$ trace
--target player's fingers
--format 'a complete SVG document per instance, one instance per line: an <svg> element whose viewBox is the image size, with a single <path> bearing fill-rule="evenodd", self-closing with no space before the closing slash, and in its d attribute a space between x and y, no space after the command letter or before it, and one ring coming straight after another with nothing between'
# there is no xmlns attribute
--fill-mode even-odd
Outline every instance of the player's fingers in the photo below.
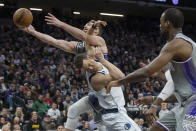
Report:
<svg viewBox="0 0 196 131"><path fill-rule="evenodd" d="M48 25L54 25L54 23L51 23L47 22Z"/></svg>
<svg viewBox="0 0 196 131"><path fill-rule="evenodd" d="M56 17L50 13L48 13L49 16L54 17Z"/></svg>
<svg viewBox="0 0 196 131"><path fill-rule="evenodd" d="M53 21L48 19L45 19L46 22L50 22L53 23Z"/></svg>
<svg viewBox="0 0 196 131"><path fill-rule="evenodd" d="M50 16L45 16L45 18L50 19L54 19Z"/></svg>

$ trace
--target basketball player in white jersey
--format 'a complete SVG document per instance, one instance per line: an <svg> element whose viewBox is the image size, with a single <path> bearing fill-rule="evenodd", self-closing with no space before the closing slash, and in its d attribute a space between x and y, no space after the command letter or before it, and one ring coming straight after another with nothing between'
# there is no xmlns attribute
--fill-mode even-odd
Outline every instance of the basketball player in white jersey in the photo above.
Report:
<svg viewBox="0 0 196 131"><path fill-rule="evenodd" d="M101 28L101 24L106 25L106 22L101 21L97 21L91 20L85 25L83 31L78 29L74 27L70 27L75 31L79 31L80 33L78 34L83 34L84 36L83 32L85 33L87 34L86 37L87 38L86 43L89 43L89 45L85 44L84 42L72 41L69 42L64 40L59 40L52 37L46 34L36 31L32 25L31 25L28 27L21 30L23 30L28 33L39 39L44 42L50 45L54 46L63 50L63 51L75 54L80 53L86 53L93 57L93 47L91 46L98 45L99 45L99 47L103 48L104 57L105 59L109 58L107 56L107 48L104 40L99 37L95 37L96 36L101 34L100 32ZM86 96L81 99L77 101L77 102L70 106L67 116L68 116L66 123L65 130L68 131L74 131L76 128L78 123L78 119L81 114L90 111L88 110L90 106L88 100L89 102L89 98L90 97ZM99 130L102 131L106 131L105 127L100 124L97 122L96 124ZM100 38L103 43L99 42L98 38ZM95 39L98 41L94 41L94 37Z"/></svg>
<svg viewBox="0 0 196 131"><path fill-rule="evenodd" d="M101 116L103 123L106 127L108 131L141 131L141 130L137 124L130 118L128 116L124 107L125 103L123 93L121 88L118 88L118 90L111 90L111 94L106 94L106 88L105 88L110 81L125 77L124 76L124 74L115 66L106 60L104 58L101 52L97 47L96 50L96 58L97 58L99 62L96 62L95 60L88 56L84 54L80 54L76 55L74 62L76 66L76 67L85 69L86 71L86 76L89 86L89 87L94 93L96 95L97 99L92 100L91 104L96 113L101 113Z"/></svg>

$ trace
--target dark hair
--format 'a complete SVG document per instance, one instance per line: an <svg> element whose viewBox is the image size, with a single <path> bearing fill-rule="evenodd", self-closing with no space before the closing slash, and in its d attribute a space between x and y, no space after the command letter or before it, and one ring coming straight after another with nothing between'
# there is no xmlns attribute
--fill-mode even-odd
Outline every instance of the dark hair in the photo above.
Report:
<svg viewBox="0 0 196 131"><path fill-rule="evenodd" d="M83 60L87 58L87 55L83 53L79 54L77 54L74 59L74 63L77 68L82 68L83 64Z"/></svg>
<svg viewBox="0 0 196 131"><path fill-rule="evenodd" d="M173 25L174 28L182 28L184 23L184 16L182 12L178 9L174 8L170 8L164 11L165 15L165 21L170 21Z"/></svg>
<svg viewBox="0 0 196 131"><path fill-rule="evenodd" d="M101 24L99 27L98 25L99 29L99 34L97 35L101 36L103 31L102 26ZM94 23L92 24L96 23L96 20L91 20L87 22L90 23Z"/></svg>

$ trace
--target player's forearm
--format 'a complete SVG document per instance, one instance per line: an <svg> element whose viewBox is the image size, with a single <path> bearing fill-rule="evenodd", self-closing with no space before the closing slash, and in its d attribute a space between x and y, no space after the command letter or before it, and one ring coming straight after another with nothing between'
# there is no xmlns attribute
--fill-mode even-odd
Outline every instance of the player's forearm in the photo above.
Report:
<svg viewBox="0 0 196 131"><path fill-rule="evenodd" d="M54 46L58 48L64 49L59 43L58 45L58 40L57 40L54 38L48 35L35 31L30 33L32 34L32 35L38 39L50 45Z"/></svg>
<svg viewBox="0 0 196 131"><path fill-rule="evenodd" d="M119 80L119 83L123 84L137 82L143 81L143 80L151 75L148 73L147 72L144 66L143 68L141 68L132 73L129 74L123 78Z"/></svg>
<svg viewBox="0 0 196 131"><path fill-rule="evenodd" d="M38 39L46 43L51 45L56 46L57 41L56 43L57 40L54 38L48 35L41 33L37 31L33 31L35 32L30 32L30 34L31 34Z"/></svg>
<svg viewBox="0 0 196 131"><path fill-rule="evenodd" d="M67 24L63 22L61 22L60 27L60 28L64 30L70 34L77 39L84 41L85 41L85 40L87 36L87 34L81 30L77 28Z"/></svg>
<svg viewBox="0 0 196 131"><path fill-rule="evenodd" d="M108 61L104 59L100 61L104 66L108 69L111 76L114 80L123 78L125 76L123 72L122 73L120 69L119 69L114 65Z"/></svg>
<svg viewBox="0 0 196 131"><path fill-rule="evenodd" d="M178 102L175 96L176 95L171 95L170 97L165 100L165 102L170 103L174 103Z"/></svg>
<svg viewBox="0 0 196 131"><path fill-rule="evenodd" d="M163 103L164 102L161 98L157 97L154 98L156 98L153 102L152 104L155 105L160 106L162 102Z"/></svg>

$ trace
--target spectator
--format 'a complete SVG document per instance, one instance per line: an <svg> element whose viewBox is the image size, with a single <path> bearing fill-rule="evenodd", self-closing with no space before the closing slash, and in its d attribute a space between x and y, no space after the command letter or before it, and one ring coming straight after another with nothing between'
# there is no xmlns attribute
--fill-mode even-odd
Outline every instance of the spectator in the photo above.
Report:
<svg viewBox="0 0 196 131"><path fill-rule="evenodd" d="M55 122L51 121L51 119L49 115L45 115L42 122L41 123L44 130L51 130L55 128L56 124Z"/></svg>
<svg viewBox="0 0 196 131"><path fill-rule="evenodd" d="M57 120L60 116L61 115L59 109L57 109L57 105L58 104L54 103L52 104L52 108L49 109L47 114L50 116L51 120L57 121Z"/></svg>
<svg viewBox="0 0 196 131"><path fill-rule="evenodd" d="M2 117L6 120L4 121L10 121L10 116L7 109L5 108L3 108L1 112L0 118L1 117Z"/></svg>
<svg viewBox="0 0 196 131"><path fill-rule="evenodd" d="M57 131L64 131L65 127L64 129L63 125L59 125L57 128Z"/></svg>
<svg viewBox="0 0 196 131"><path fill-rule="evenodd" d="M48 92L45 96L45 99L44 97L43 102L47 104L47 105L51 107L53 102L51 98L50 99L50 94Z"/></svg>
<svg viewBox="0 0 196 131"><path fill-rule="evenodd" d="M0 88L2 89L2 93L3 92L7 90L7 87L5 83L4 82L4 77L2 76L0 76Z"/></svg>
<svg viewBox="0 0 196 131"><path fill-rule="evenodd" d="M43 128L41 124L41 121L38 117L37 112L33 111L31 114L31 119L29 123L28 122L27 127L28 131L33 131L37 129L42 130L43 130Z"/></svg>
<svg viewBox="0 0 196 131"><path fill-rule="evenodd" d="M16 108L15 117L18 117L21 122L24 122L24 115L21 107L18 107Z"/></svg>
<svg viewBox="0 0 196 131"><path fill-rule="evenodd" d="M16 85L15 84L11 84L11 89L8 90L7 97L10 109L11 110L13 110L13 105L14 107L13 102L13 95L17 94L16 93L16 86L15 88Z"/></svg>
<svg viewBox="0 0 196 131"><path fill-rule="evenodd" d="M64 106L62 100L62 98L61 97L57 97L56 102L57 106L57 110L58 108L61 112L62 111L64 110Z"/></svg>
<svg viewBox="0 0 196 131"><path fill-rule="evenodd" d="M69 94L67 94L65 98L65 101L63 102L64 108L68 108L66 107L69 106L73 104L73 101L71 101L71 98Z"/></svg>
<svg viewBox="0 0 196 131"><path fill-rule="evenodd" d="M29 112L33 111L33 105L34 101L31 95L31 91L28 91L25 98L25 105L27 112Z"/></svg>
<svg viewBox="0 0 196 131"><path fill-rule="evenodd" d="M34 112L35 111L36 111L39 117L42 118L43 118L43 116L47 113L48 109L48 105L43 102L43 96L41 95L39 95L38 100L34 102L32 107Z"/></svg>
<svg viewBox="0 0 196 131"><path fill-rule="evenodd" d="M22 127L18 124L14 124L13 127L13 131L22 131L21 128Z"/></svg>
<svg viewBox="0 0 196 131"><path fill-rule="evenodd" d="M167 108L167 103L161 103L161 109L159 113L159 118L162 118L165 114L169 112L169 110Z"/></svg>

